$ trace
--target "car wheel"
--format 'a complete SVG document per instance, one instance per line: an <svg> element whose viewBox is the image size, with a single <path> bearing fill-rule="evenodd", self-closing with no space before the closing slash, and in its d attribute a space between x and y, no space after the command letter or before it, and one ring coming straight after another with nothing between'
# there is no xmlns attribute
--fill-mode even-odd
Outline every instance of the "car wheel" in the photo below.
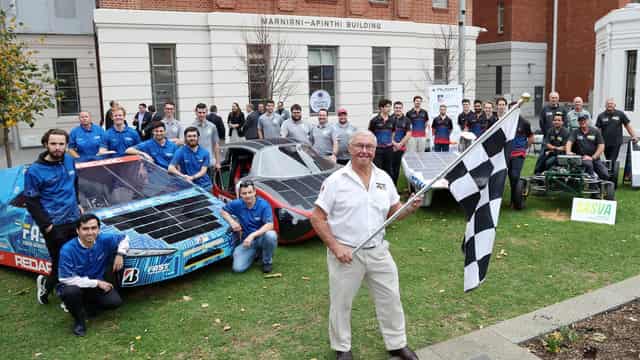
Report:
<svg viewBox="0 0 640 360"><path fill-rule="evenodd" d="M514 196L512 200L513 205L516 210L520 210L524 208L526 204L527 188L527 181L524 179L519 179L515 186L515 188L513 192Z"/></svg>

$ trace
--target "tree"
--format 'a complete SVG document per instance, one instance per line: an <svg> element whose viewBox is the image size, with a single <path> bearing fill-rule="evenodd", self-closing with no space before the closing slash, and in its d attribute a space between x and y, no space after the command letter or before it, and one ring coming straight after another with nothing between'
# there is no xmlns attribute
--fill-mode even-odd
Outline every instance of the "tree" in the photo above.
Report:
<svg viewBox="0 0 640 360"><path fill-rule="evenodd" d="M236 52L241 59L248 73L250 96L252 101L258 100L275 99L284 101L295 92L296 85L292 80L294 73L291 67L297 55L296 49L280 36L279 32L273 30L268 18L260 17L253 31L244 34L244 47Z"/></svg>
<svg viewBox="0 0 640 360"><path fill-rule="evenodd" d="M39 66L33 58L35 51L28 48L27 44L19 40L16 32L21 23L17 23L15 17L9 18L4 10L0 9L0 127L5 146L5 153L8 167L12 167L11 152L9 143L9 131L20 122L24 122L32 126L37 116L42 116L45 109L54 107L55 95L47 89L56 84L54 79L49 76L47 69Z"/></svg>

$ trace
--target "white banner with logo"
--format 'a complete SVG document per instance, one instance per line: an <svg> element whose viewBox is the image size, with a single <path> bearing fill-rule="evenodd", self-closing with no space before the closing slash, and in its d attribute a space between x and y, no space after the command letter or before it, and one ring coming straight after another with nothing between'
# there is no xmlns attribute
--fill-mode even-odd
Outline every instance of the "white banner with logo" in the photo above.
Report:
<svg viewBox="0 0 640 360"><path fill-rule="evenodd" d="M616 201L579 198L573 198L571 217L571 220L576 221L589 222L613 225L615 224L617 205Z"/></svg>

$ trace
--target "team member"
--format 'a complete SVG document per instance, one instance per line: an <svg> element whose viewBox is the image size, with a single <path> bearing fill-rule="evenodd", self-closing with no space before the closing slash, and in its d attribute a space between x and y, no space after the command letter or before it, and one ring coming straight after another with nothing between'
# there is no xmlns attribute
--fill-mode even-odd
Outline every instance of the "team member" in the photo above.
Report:
<svg viewBox="0 0 640 360"><path fill-rule="evenodd" d="M120 107L119 103L115 100L111 100L109 103L110 107L107 111L104 118L104 121L101 120L100 124L101 128L104 124L105 127L105 131L113 127L113 119L112 115L115 110Z"/></svg>
<svg viewBox="0 0 640 360"><path fill-rule="evenodd" d="M137 132L133 128L129 128L124 122L125 112L124 108L120 107L112 112L113 120L113 127L106 131L103 143L100 150L99 155L105 154L109 154L113 157L116 157L124 155L127 149L138 144L141 140Z"/></svg>
<svg viewBox="0 0 640 360"><path fill-rule="evenodd" d="M447 112L447 107L444 103L439 106L439 115L433 119L432 124L432 128L434 139L434 151L439 152L449 152L450 136L453 129L453 124L451 118L448 117Z"/></svg>
<svg viewBox="0 0 640 360"><path fill-rule="evenodd" d="M477 137L483 133L495 123L499 119L496 115L493 110L493 102L488 101L483 104L483 110L482 114L478 117L478 124L475 129L478 130L479 128L479 134L472 130Z"/></svg>
<svg viewBox="0 0 640 360"><path fill-rule="evenodd" d="M239 195L240 199L236 199L226 204L221 211L221 215L230 225L233 231L241 233L241 243L236 246L233 252L233 263L232 268L234 272L244 272L250 267L256 257L257 252L261 254L263 273L270 273L272 269L273 254L277 245L277 235L274 230L272 214L272 208L266 200L256 196L255 185L250 181L242 181L239 186Z"/></svg>
<svg viewBox="0 0 640 360"><path fill-rule="evenodd" d="M375 165L386 172L391 176L393 172L392 167L392 162L393 152L392 145L393 133L395 129L395 125L393 120L389 115L392 102L387 99L380 99L378 105L379 113L370 120L368 129L375 135L377 142L377 146L374 161Z"/></svg>
<svg viewBox="0 0 640 360"><path fill-rule="evenodd" d="M44 238L51 260L51 265L49 278L41 275L37 277L37 299L40 304L47 304L49 294L58 282L58 262L60 250L67 241L75 236L75 223L80 216L81 210L78 203L77 178L73 157L65 153L69 137L65 130L55 129L50 129L43 136L41 142L45 150L32 165L27 168L24 180L24 195L26 199L26 206Z"/></svg>
<svg viewBox="0 0 640 360"><path fill-rule="evenodd" d="M153 135L152 139L147 140L127 149L126 152L128 154L139 155L149 161L154 163L163 168L167 169L179 147L176 144L168 140L165 135L165 123L157 121L151 125L151 131Z"/></svg>
<svg viewBox="0 0 640 360"><path fill-rule="evenodd" d="M281 118L278 114L274 113L274 101L269 99L266 103L266 112L260 116L257 124L258 134L260 139L276 138L280 136L280 129L282 122Z"/></svg>
<svg viewBox="0 0 640 360"><path fill-rule="evenodd" d="M622 127L624 126L634 142L637 140L634 129L630 126L630 121L624 112L616 109L615 101L612 97L606 100L606 110L597 116L596 127L601 130L605 145L604 154L606 158L615 164L619 154L619 151L623 141L622 132ZM610 179L616 183L617 183L617 179Z"/></svg>
<svg viewBox="0 0 640 360"><path fill-rule="evenodd" d="M141 103L137 106L139 111L135 114L132 122L133 126L138 132L142 140L148 140L149 136L144 131L145 127L149 125L152 120L151 112L150 114L147 110L147 107L145 103Z"/></svg>
<svg viewBox="0 0 640 360"><path fill-rule="evenodd" d="M393 104L394 112L392 116L392 120L394 123L394 135L392 141L392 148L393 152L392 157L392 172L391 176L393 181L396 186L399 177L402 160L402 158L406 150L406 146L411 136L411 120L404 115L402 102L397 101Z"/></svg>
<svg viewBox="0 0 640 360"><path fill-rule="evenodd" d="M100 233L100 221L95 214L85 214L80 217L77 226L77 236L63 246L60 252L60 264L59 268L60 284L56 290L59 296L74 319L73 333L78 336L84 336L86 332L86 321L87 315L95 315L97 310L118 308L122 303L122 299L113 284L104 279L110 278L112 273L119 271L123 268L123 259L129 248L129 241L126 235L110 233Z"/></svg>
<svg viewBox="0 0 640 360"><path fill-rule="evenodd" d="M481 100L477 99L475 100L474 101L474 112L477 118L482 114L483 108L483 103Z"/></svg>
<svg viewBox="0 0 640 360"><path fill-rule="evenodd" d="M258 111L254 110L253 104L246 104L246 112L247 114L245 123L243 129L244 136L246 140L258 139L258 131L257 126L260 115Z"/></svg>
<svg viewBox="0 0 640 360"><path fill-rule="evenodd" d="M218 133L219 141L220 145L223 145L225 143L226 133L225 127L221 117L217 113L217 105L211 105L209 110L211 111L207 114L206 119L210 122L215 125Z"/></svg>
<svg viewBox="0 0 640 360"><path fill-rule="evenodd" d="M319 109L317 118L319 123L311 128L310 140L313 147L321 156L328 158L334 162L337 161L333 153L333 128L328 121L328 111L325 109Z"/></svg>
<svg viewBox="0 0 640 360"><path fill-rule="evenodd" d="M566 116L567 122L569 129L569 131L573 131L579 127L578 122L578 118L582 116L586 116L589 121L591 119L591 115L588 110L583 107L583 101L581 97L575 97L573 102L574 104L574 109L568 112ZM554 118L555 120L555 113Z"/></svg>
<svg viewBox="0 0 640 360"><path fill-rule="evenodd" d="M563 118L564 126L568 128L567 119L567 112L565 108L559 104L559 92L551 91L548 96L550 102L544 106L539 116L539 124L542 134L546 134L552 126L553 117L556 112L560 112L563 113Z"/></svg>
<svg viewBox="0 0 640 360"><path fill-rule="evenodd" d="M291 117L283 122L281 129L281 136L285 138L290 138L306 144L311 144L310 140L311 134L311 127L309 124L302 120L302 109L299 104L295 104L291 106Z"/></svg>
<svg viewBox="0 0 640 360"><path fill-rule="evenodd" d="M221 156L218 131L216 127L210 122L206 121L207 108L204 103L197 104L195 109L196 119L192 125L194 127L198 130L199 134L198 140L200 146L213 155L213 161L212 165L217 169L220 169L221 165Z"/></svg>
<svg viewBox="0 0 640 360"><path fill-rule="evenodd" d="M475 117L475 113L471 110L471 104L469 99L463 99L462 103L463 107L463 112L459 114L458 119L458 124L461 131L469 131L466 127L467 122L471 122L474 117Z"/></svg>
<svg viewBox="0 0 640 360"><path fill-rule="evenodd" d="M232 109L229 113L227 123L229 127L229 142L236 142L244 140L244 136L243 129L245 121L245 116L243 112L242 112L238 103L234 102L232 105Z"/></svg>
<svg viewBox="0 0 640 360"><path fill-rule="evenodd" d="M168 101L164 105L164 116L162 120L166 127L166 138L178 145L182 145L183 141L181 138L183 130L181 124L175 117L175 103Z"/></svg>
<svg viewBox="0 0 640 360"><path fill-rule="evenodd" d="M195 184L211 192L212 183L208 173L208 169L210 165L210 155L208 151L199 145L199 130L195 127L188 127L184 132L184 137L186 144L178 149L168 168L168 172L182 177L186 180Z"/></svg>
<svg viewBox="0 0 640 360"><path fill-rule="evenodd" d="M568 129L563 126L563 120L562 113L558 112L554 117L553 122L553 126L545 136L543 144L543 151L541 151L536 163L534 173L538 175L550 168L557 162L557 156L565 153L566 144L570 133Z"/></svg>
<svg viewBox="0 0 640 360"><path fill-rule="evenodd" d="M382 225L387 218L400 209L402 203L390 177L372 164L377 138L365 131L358 131L351 138L349 148L352 158L351 162L331 175L324 182L311 217L313 227L326 246L330 293L329 332L331 347L337 354L337 359L352 359L351 348L351 314L352 302L365 278L376 306L376 313L387 350L394 356L404 359L417 359L415 353L407 347L404 315L400 297L397 267L388 249L389 245L384 239L384 230L365 244L359 252L352 254L352 250L375 229ZM405 217L418 208L422 200L418 199L399 218Z"/></svg>
<svg viewBox="0 0 640 360"><path fill-rule="evenodd" d="M608 179L609 177L607 168L601 160L601 156L604 152L605 146L603 137L601 133L597 128L589 126L587 117L581 117L579 120L579 128L571 132L570 136L566 144L565 152L569 155L577 154L582 156L582 162L588 174L595 177L597 175L601 179Z"/></svg>
<svg viewBox="0 0 640 360"><path fill-rule="evenodd" d="M407 112L406 116L410 119L412 128L411 135L407 148L409 152L424 152L427 146L427 141L426 139L428 123L428 114L425 110L421 108L422 101L422 97L417 95L413 97L414 107Z"/></svg>
<svg viewBox="0 0 640 360"><path fill-rule="evenodd" d="M103 141L104 131L100 126L92 123L90 113L86 111L79 112L79 119L80 125L72 129L70 133L68 149L69 154L79 162L92 161L97 160L101 157L98 154L100 147Z"/></svg>
<svg viewBox="0 0 640 360"><path fill-rule="evenodd" d="M533 143L534 138L530 123L520 115L517 124L516 133L511 144L511 152L507 164L511 193L511 199L512 203L516 196L515 190L525 161L528 147ZM499 97L496 102L497 112L497 117L501 118L506 114L507 108L507 100L503 97Z"/></svg>
<svg viewBox="0 0 640 360"><path fill-rule="evenodd" d="M340 108L337 113L338 115L338 122L334 125L333 134L333 153L338 164L345 165L349 162L351 158L348 149L348 144L351 136L355 133L356 129L348 120L348 114L346 108Z"/></svg>

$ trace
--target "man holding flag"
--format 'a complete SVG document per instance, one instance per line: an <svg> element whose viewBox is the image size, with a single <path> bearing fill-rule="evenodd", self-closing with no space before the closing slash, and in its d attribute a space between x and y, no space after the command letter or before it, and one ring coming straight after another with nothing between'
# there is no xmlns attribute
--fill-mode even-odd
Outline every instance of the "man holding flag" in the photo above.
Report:
<svg viewBox="0 0 640 360"><path fill-rule="evenodd" d="M416 355L407 345L404 315L400 298L398 273L396 265L388 249L390 244L384 239L384 229L373 234L391 215L401 219L416 210L423 201L420 196L414 198L411 203L403 207L393 181L387 173L373 164L377 144L376 137L369 131L356 131L349 141L350 163L334 173L324 181L311 218L314 229L327 247L327 260L329 275L330 299L329 332L331 346L336 352L338 360L352 359L351 348L351 312L352 302L360 287L362 280L366 279L369 290L375 302L377 315L385 345L391 356L409 360L417 359ZM363 248L355 254L354 249L359 247Z"/></svg>

